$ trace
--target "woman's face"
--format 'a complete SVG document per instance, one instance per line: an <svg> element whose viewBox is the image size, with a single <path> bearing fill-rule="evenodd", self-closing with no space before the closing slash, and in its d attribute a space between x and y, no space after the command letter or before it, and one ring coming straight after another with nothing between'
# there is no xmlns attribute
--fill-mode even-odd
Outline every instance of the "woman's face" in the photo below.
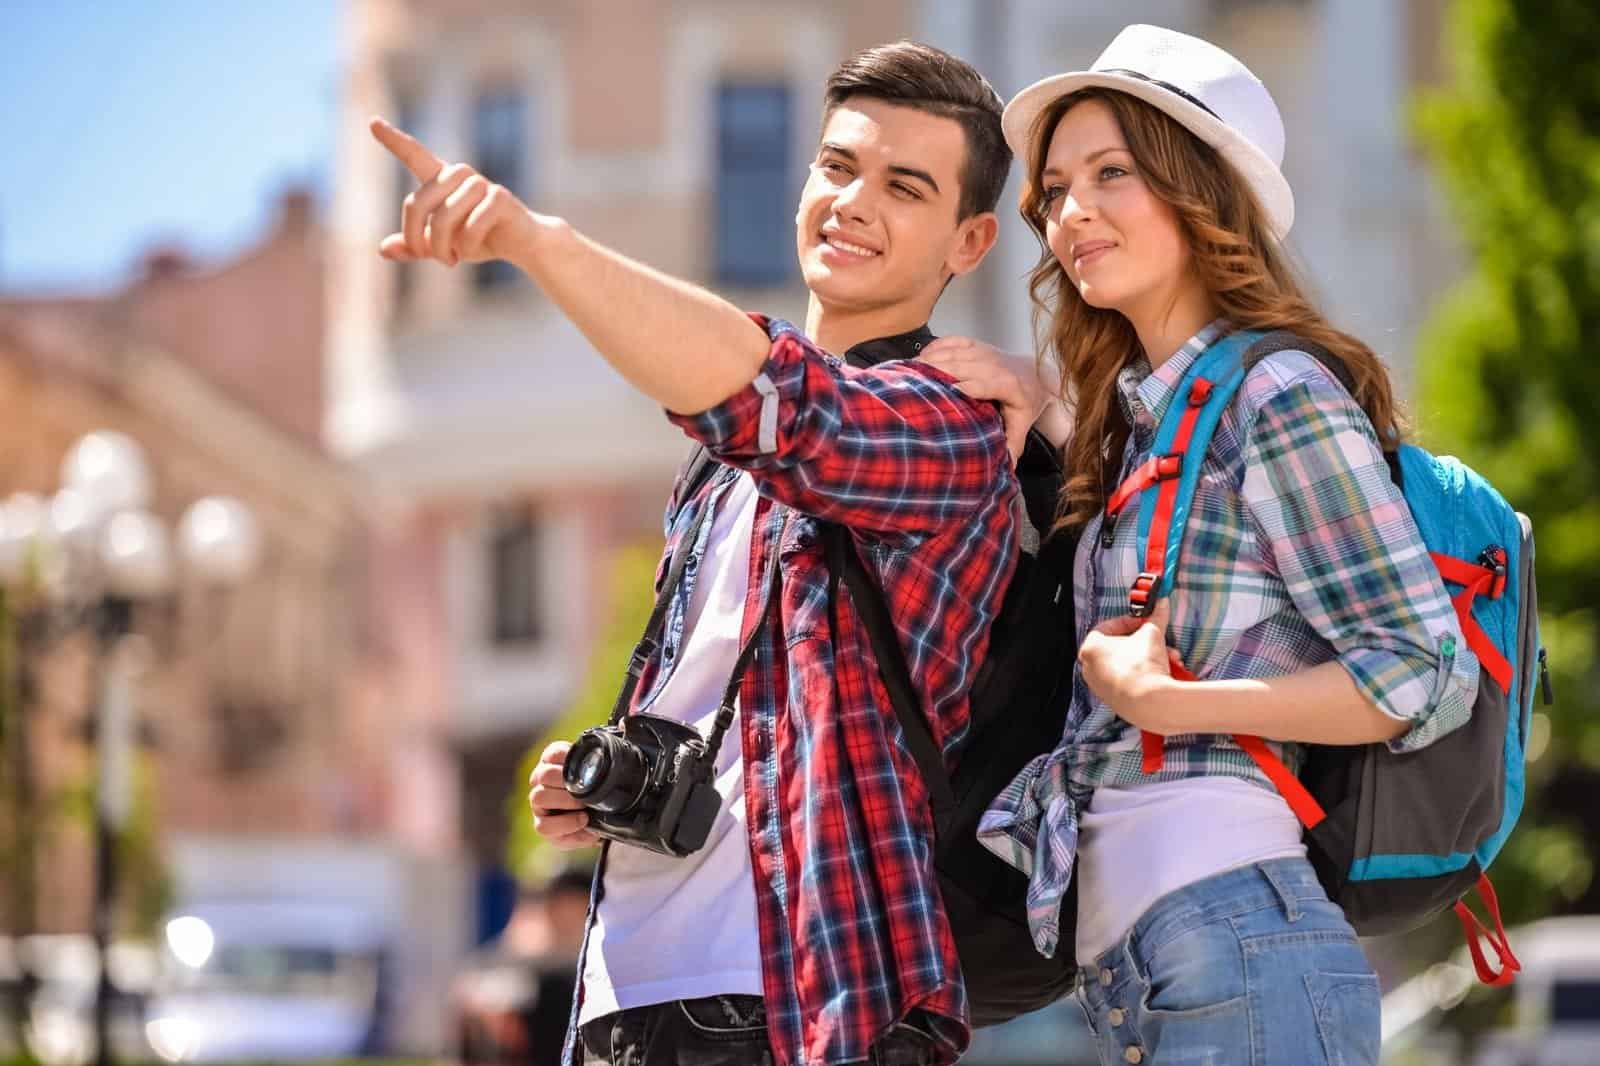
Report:
<svg viewBox="0 0 1600 1066"><path fill-rule="evenodd" d="M1156 197L1142 177L1112 110L1101 100L1090 98L1074 105L1061 118L1052 133L1040 182L1048 246L1085 302L1094 307L1118 311L1136 325L1159 317L1200 285L1188 270L1189 254L1173 208Z"/></svg>

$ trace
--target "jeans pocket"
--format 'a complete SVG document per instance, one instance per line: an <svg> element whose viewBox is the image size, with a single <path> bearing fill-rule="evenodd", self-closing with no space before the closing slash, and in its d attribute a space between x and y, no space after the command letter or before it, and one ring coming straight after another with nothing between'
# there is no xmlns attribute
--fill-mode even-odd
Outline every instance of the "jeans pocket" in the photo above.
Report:
<svg viewBox="0 0 1600 1066"><path fill-rule="evenodd" d="M1376 1066L1379 1056L1381 1025L1381 1000L1378 978L1371 971L1350 973L1316 971L1306 975L1305 981L1316 1026L1329 1066Z"/></svg>
<svg viewBox="0 0 1600 1066"><path fill-rule="evenodd" d="M1152 1014L1197 1016L1225 1012L1245 1001L1247 991L1243 955L1237 932L1227 920L1215 920L1192 927L1165 941L1142 962L1143 1008Z"/></svg>

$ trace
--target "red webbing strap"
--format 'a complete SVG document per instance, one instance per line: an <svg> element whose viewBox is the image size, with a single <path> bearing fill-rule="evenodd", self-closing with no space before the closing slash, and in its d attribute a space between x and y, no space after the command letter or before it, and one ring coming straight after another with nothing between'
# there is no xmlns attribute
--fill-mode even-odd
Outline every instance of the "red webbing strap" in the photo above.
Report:
<svg viewBox="0 0 1600 1066"><path fill-rule="evenodd" d="M1497 897L1491 881L1486 874L1480 877L1476 889L1494 925L1492 931L1485 926L1472 911L1464 898L1457 902L1454 909L1462 927L1478 977L1485 985L1498 986L1510 985L1522 966L1511 948L1501 915ZM1500 967L1498 973L1490 967L1480 942L1484 939L1488 940L1499 959Z"/></svg>
<svg viewBox="0 0 1600 1066"><path fill-rule="evenodd" d="M1324 820L1326 813L1320 804L1260 737L1236 733L1233 738L1272 783L1307 830L1314 828ZM1141 731L1144 759L1142 769L1146 774L1161 769L1164 738L1156 734ZM1198 678L1182 664L1176 651L1168 648L1169 665L1173 678L1182 681L1194 681Z"/></svg>
<svg viewBox="0 0 1600 1066"><path fill-rule="evenodd" d="M1148 537L1143 573L1130 591L1130 612L1139 617L1147 616L1154 608L1155 586L1159 584L1164 571L1168 540L1181 479L1176 476L1161 480ZM1195 426L1213 387L1212 381L1196 377L1191 383L1183 413L1166 459L1177 459L1180 471L1182 460L1192 440Z"/></svg>
<svg viewBox="0 0 1600 1066"><path fill-rule="evenodd" d="M1147 731L1141 730L1141 742L1142 756L1141 771L1146 774L1152 774L1161 770L1164 764L1164 739L1162 735Z"/></svg>
<svg viewBox="0 0 1600 1066"><path fill-rule="evenodd" d="M1147 774L1159 771L1164 764L1164 737L1157 733L1141 730L1142 760L1141 771ZM1199 679L1184 666L1176 650L1168 647L1167 652L1171 676L1180 681L1194 681Z"/></svg>
<svg viewBox="0 0 1600 1066"><path fill-rule="evenodd" d="M1123 481L1107 501L1106 514L1115 518L1136 495L1157 482L1177 477L1181 474L1181 455L1170 454L1158 456L1151 456Z"/></svg>
<svg viewBox="0 0 1600 1066"><path fill-rule="evenodd" d="M1130 593L1130 611L1142 618L1154 609L1154 591L1163 571L1172 517L1178 491L1183 458L1192 440L1195 426L1215 383L1197 376L1192 381L1169 454L1149 460L1112 497L1120 511L1134 492L1123 493L1148 467L1150 479L1139 486L1138 492L1159 480L1160 486L1147 544L1145 568ZM1142 773L1157 773L1164 764L1164 738L1158 734L1141 730ZM1176 679L1192 681L1197 678L1181 664L1176 654L1169 649L1169 661L1172 674ZM1116 514L1108 502L1108 512Z"/></svg>
<svg viewBox="0 0 1600 1066"><path fill-rule="evenodd" d="M1272 783L1286 801L1300 822L1308 829L1313 829L1325 819L1326 813L1320 804L1277 756L1271 751L1260 737L1236 733L1233 738Z"/></svg>
<svg viewBox="0 0 1600 1066"><path fill-rule="evenodd" d="M1478 594L1496 598L1504 591L1504 578L1492 569L1439 553L1429 553L1444 580L1464 587L1452 599L1465 640L1479 660L1481 666L1500 686L1503 692L1510 693L1514 679L1514 667L1503 655L1473 616L1472 603Z"/></svg>

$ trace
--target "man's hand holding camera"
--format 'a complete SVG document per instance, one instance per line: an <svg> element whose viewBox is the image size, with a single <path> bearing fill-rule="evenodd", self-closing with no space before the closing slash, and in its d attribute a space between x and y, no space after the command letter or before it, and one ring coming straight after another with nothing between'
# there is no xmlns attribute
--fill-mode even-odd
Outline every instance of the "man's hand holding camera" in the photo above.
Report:
<svg viewBox="0 0 1600 1066"><path fill-rule="evenodd" d="M529 806L532 812L535 830L562 851L597 845L599 837L587 828L589 817L582 804L567 788L563 773L563 765L572 743L558 740L546 747L530 778Z"/></svg>

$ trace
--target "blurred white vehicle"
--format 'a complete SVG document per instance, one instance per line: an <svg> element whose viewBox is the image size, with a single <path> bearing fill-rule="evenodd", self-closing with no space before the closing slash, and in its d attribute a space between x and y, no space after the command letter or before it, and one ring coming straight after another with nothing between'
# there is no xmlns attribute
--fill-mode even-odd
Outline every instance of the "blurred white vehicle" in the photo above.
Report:
<svg viewBox="0 0 1600 1066"><path fill-rule="evenodd" d="M1600 1061L1600 915L1549 918L1510 931L1510 941L1523 967L1511 987L1496 989L1480 985L1464 951L1397 987L1383 998L1385 1066L1454 1066L1469 1062L1474 1066L1593 1066Z"/></svg>
<svg viewBox="0 0 1600 1066"><path fill-rule="evenodd" d="M154 1054L169 1062L282 1061L343 1057L370 1052L383 1025L386 931L363 910L320 903L230 900L189 905L165 921L160 977L147 1011L146 1036Z"/></svg>

